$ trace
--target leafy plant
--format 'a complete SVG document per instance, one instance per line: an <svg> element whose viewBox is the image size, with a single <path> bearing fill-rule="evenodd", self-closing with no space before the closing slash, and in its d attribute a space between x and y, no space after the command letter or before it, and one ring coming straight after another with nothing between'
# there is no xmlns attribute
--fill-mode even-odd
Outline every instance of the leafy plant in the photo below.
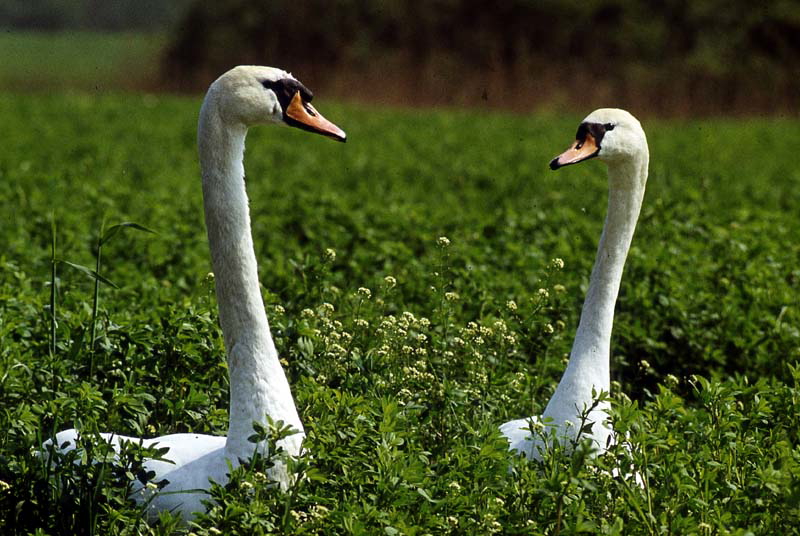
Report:
<svg viewBox="0 0 800 536"><path fill-rule="evenodd" d="M263 478L273 458L257 458L233 470L229 485L214 487L206 514L187 527L166 512L150 525L130 496L148 452L134 445L114 462L98 432L148 437L180 432L226 434L228 399L227 366L216 310L195 159L196 99L158 96L4 95L0 111L10 135L0 146L0 488L0 534L217 534L340 534L574 534L792 534L800 524L800 400L798 290L800 179L793 157L800 127L792 120L644 121L652 152L649 186L621 289L612 344L612 417L618 440L600 457L580 443L533 463L510 454L496 426L513 418L541 414L562 373L572 341L606 207L604 173L591 163L554 178L544 165L568 141L578 119L443 111L406 111L330 104L323 112L346 126L351 142L344 146L287 130L255 129L249 134L247 164L252 223L268 318L305 427L305 457L287 461L301 477L283 494ZM38 453L42 442L67 427L83 431L83 447L53 464ZM103 220L154 222L160 233L145 241L128 232L96 231ZM256 432L273 442L285 432L275 423ZM119 287L93 300L102 278Z"/></svg>

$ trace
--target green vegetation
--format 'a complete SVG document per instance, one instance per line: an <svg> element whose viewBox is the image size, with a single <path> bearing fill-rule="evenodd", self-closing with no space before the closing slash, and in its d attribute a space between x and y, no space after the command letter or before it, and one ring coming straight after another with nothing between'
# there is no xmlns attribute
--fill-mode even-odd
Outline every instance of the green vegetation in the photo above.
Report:
<svg viewBox="0 0 800 536"><path fill-rule="evenodd" d="M15 0L0 0L0 28L34 29L52 31L74 30L78 29L100 31L145 31L162 30L175 22L185 10L190 0L173 0L169 2L162 2L158 0L115 0L111 2L99 2L95 0L72 0L68 3L57 0L29 0L22 2Z"/></svg>
<svg viewBox="0 0 800 536"><path fill-rule="evenodd" d="M756 6L748 0L670 0L644 3L634 0L501 0L488 7L482 0L357 0L345 2L274 0L231 0L225 3L194 0L171 34L166 54L165 80L179 87L204 89L211 73L222 72L235 63L276 59L300 72L312 73L322 83L349 98L393 99L412 104L461 104L526 109L537 106L595 107L618 101L669 114L796 113L800 86L795 73L800 72L800 4L783 0L764 0Z"/></svg>
<svg viewBox="0 0 800 536"><path fill-rule="evenodd" d="M0 33L0 86L5 89L44 91L66 88L93 91L151 88L157 85L159 74L159 56L164 43L164 36L153 34L75 32L55 33L13 31Z"/></svg>
<svg viewBox="0 0 800 536"><path fill-rule="evenodd" d="M510 457L496 426L511 418L540 413L559 379L575 328L605 211L605 171L597 161L551 173L545 164L570 142L579 118L526 117L442 111L421 113L330 104L319 98L319 109L349 132L346 145L294 130L263 127L250 132L246 164L255 242L270 322L308 432L300 482L286 495L264 485L264 459L236 473L230 486L214 489L215 506L192 530L196 534L298 533L303 534L577 534L791 534L800 527L800 292L800 171L795 156L800 124L781 120L684 122L644 120L652 152L648 193L623 280L613 341L614 425L632 444L591 461L580 447L573 455L553 454L543 466ZM121 463L51 467L34 454L40 442L64 427L150 436L186 431L221 434L226 430L227 380L204 229L195 142L198 100L136 96L2 96L0 107L6 133L0 149L0 528L3 534L163 534L182 531L167 516L150 528L125 493L145 454L132 447ZM158 232L152 235L125 228L103 243L101 275L118 286L100 285L96 340L92 341L94 278L52 258L94 268L100 231L130 220ZM640 474L647 486L609 475L615 465ZM105 460L103 445L89 441L87 458Z"/></svg>

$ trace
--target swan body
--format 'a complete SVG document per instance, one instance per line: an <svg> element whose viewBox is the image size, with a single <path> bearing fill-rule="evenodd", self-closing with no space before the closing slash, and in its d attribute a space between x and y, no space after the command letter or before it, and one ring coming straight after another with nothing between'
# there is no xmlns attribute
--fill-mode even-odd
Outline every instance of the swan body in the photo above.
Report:
<svg viewBox="0 0 800 536"><path fill-rule="evenodd" d="M148 514L153 518L161 509L177 512L186 520L192 519L194 512L204 511L203 501L212 480L222 484L227 481L229 470L258 451L267 456L267 444L247 441L253 433L253 421L264 423L267 417L292 426L297 432L278 443L290 457L299 455L304 432L289 386L272 339L259 286L256 257L253 246L243 167L244 143L248 127L259 124L285 124L345 141L345 133L320 115L310 104L312 93L287 72L270 67L240 66L227 72L210 85L201 109L198 127L198 145L201 168L206 225L215 279L220 321L226 348L230 381L229 429L227 437L182 433L143 440L108 433L100 435L119 452L121 441L141 442L146 447L168 448L164 461L149 459L144 466L156 474L154 481L168 480L168 484L157 493L140 485L134 492L134 498L141 502L148 501ZM57 433L55 448L65 452L74 449L80 432L72 429ZM284 488L292 481L283 464L276 464L269 477ZM47 452L50 447L50 440L43 445Z"/></svg>
<svg viewBox="0 0 800 536"><path fill-rule="evenodd" d="M510 421L500 427L501 433L509 440L509 449L538 460L554 439L568 448L578 436L591 438L598 453L603 452L610 441L614 440L612 427L608 421L608 401L598 399L601 393L610 391L609 357L614 310L624 266L642 204L648 172L649 153L645 134L638 120L626 111L618 109L599 109L587 116L579 127L573 145L549 163L552 170L596 157L608 165L609 188L608 211L579 324L567 367L541 418L532 417Z"/></svg>

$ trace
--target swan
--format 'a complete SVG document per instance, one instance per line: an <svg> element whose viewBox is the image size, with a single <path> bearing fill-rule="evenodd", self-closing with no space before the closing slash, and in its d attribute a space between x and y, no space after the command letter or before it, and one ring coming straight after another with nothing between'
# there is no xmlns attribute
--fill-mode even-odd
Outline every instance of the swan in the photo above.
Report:
<svg viewBox="0 0 800 536"><path fill-rule="evenodd" d="M614 440L612 427L608 421L608 400L596 400L602 392L608 393L610 389L609 357L614 310L624 266L640 211L648 174L649 152L645 134L638 120L627 111L619 109L598 109L585 118L578 128L575 143L549 163L552 171L596 157L606 163L608 168L609 192L607 214L579 324L567 367L541 418L537 416L505 422L499 429L509 442L509 449L532 459L541 460L553 437L568 449L584 428L581 437L590 437L597 454L604 452L609 442ZM587 411L586 420L581 423L581 414Z"/></svg>
<svg viewBox="0 0 800 536"><path fill-rule="evenodd" d="M259 124L283 124L320 134L344 142L347 134L326 119L310 104L312 93L289 73L276 68L257 66L237 66L219 77L209 88L200 111L198 127L198 144L207 232L215 278L220 322L227 354L230 385L229 427L227 437L182 433L141 440L144 446L170 449L163 456L167 461L147 459L145 469L156 472L154 481L167 480L168 484L156 493L137 484L133 497L141 503L147 502L148 517L154 518L160 510L174 511L188 522L194 513L205 510L201 500L207 499L211 480L225 484L230 468L251 457L256 450L266 455L267 445L248 442L255 421L264 423L267 415L274 421L281 420L298 431L278 443L290 456L298 456L304 435L304 430L272 338L260 291L244 177L243 158L247 128ZM54 448L51 439L43 444L46 453L55 448L63 452L74 449L80 431L71 429L56 434ZM269 476L285 489L291 480L285 465L276 465ZM141 442L138 438L106 433L100 436L119 452L121 441Z"/></svg>

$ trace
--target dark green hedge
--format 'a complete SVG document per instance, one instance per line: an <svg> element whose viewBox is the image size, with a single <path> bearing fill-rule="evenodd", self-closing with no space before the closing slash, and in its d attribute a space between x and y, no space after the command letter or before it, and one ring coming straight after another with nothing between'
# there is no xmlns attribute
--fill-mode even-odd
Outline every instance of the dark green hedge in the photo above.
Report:
<svg viewBox="0 0 800 536"><path fill-rule="evenodd" d="M503 0L491 3L477 0L341 0L337 1L235 0L224 3L202 0L195 2L178 27L166 57L164 75L180 87L197 88L206 85L211 77L233 64L247 62L287 66L323 81L348 73L369 73L388 84L401 80L414 87L430 85L428 78L443 77L436 87L455 92L463 78L503 79L503 90L513 98L532 90L550 97L581 80L602 81L594 91L622 95L650 92L649 101L658 101L669 90L677 103L697 98L717 100L722 111L728 107L767 108L792 101L800 91L795 73L800 72L800 3L777 0L755 3L739 0L665 0L647 3L630 0ZM348 84L340 81L339 90L346 90Z"/></svg>

